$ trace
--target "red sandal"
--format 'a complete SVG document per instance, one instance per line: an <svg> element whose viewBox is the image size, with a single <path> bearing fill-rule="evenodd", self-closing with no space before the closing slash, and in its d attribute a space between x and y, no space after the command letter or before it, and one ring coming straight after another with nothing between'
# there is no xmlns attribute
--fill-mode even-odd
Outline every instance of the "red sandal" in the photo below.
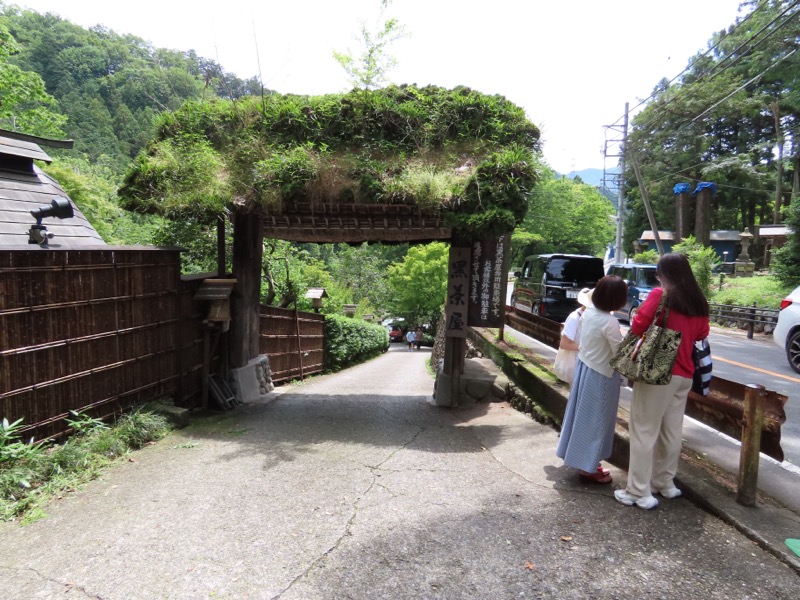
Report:
<svg viewBox="0 0 800 600"><path fill-rule="evenodd" d="M612 478L609 472L604 472L599 469L594 473L586 473L582 471L578 473L581 481L589 483L604 484L608 484L612 483Z"/></svg>

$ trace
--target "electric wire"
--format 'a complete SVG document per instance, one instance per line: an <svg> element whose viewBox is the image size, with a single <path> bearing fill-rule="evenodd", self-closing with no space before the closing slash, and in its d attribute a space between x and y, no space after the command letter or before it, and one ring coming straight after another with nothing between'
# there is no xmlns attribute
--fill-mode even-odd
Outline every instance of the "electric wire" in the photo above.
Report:
<svg viewBox="0 0 800 600"><path fill-rule="evenodd" d="M776 27L771 30L760 40L750 45L735 61L719 69L719 63L710 71L702 75L696 80L679 89L673 97L667 99L661 107L662 110L673 104L690 92L695 86L706 83L734 66L742 58L747 55L759 45L774 36L784 26L794 21L794 14L788 16ZM734 53L742 49L758 35L799 4L800 0L793 0L791 4L767 24L741 44L719 62L726 60ZM726 38L721 36L717 43L690 64L666 85L673 83L677 78L686 73L702 58L706 56ZM765 0L751 12L742 19L731 31L727 37L740 27L750 18L765 7L768 2ZM641 129L654 124L656 117L649 121L640 121L634 125ZM654 98L657 92L653 92L650 96L636 105L635 109ZM777 63L773 63L761 72L761 75ZM712 77L707 79L712 72Z"/></svg>
<svg viewBox="0 0 800 600"><path fill-rule="evenodd" d="M721 44L725 37L721 37L712 47L709 48L700 56L690 60L689 64L680 72L667 82L667 86L669 86L693 68L695 64L712 52ZM764 7L770 0L763 0L762 3L755 8L749 13L742 18L742 20L735 24L731 32L732 33L753 17L756 12ZM629 109L629 114L655 97L656 93L654 90L647 98L641 100L631 109ZM613 127L623 120L625 115L622 115L607 127Z"/></svg>
<svg viewBox="0 0 800 600"><path fill-rule="evenodd" d="M694 123L698 119L742 89L751 84L772 68L793 54L796 50L792 50L789 54L785 55L777 61L769 65L749 81L713 104L713 106L692 118L691 123ZM691 93L694 88L711 80L711 79L706 80L704 76L683 87L678 89L675 95L667 99L661 107L662 111L682 98ZM633 125L639 128L643 129L656 123L657 117L653 116L650 120L641 120ZM794 15L791 15L780 25L781 27L792 21ZM758 42L761 43L776 33L777 29L775 29L766 37ZM718 75L735 65L730 64L716 74ZM792 6L800 4L800 0L795 0ZM751 47L748 52L753 49Z"/></svg>

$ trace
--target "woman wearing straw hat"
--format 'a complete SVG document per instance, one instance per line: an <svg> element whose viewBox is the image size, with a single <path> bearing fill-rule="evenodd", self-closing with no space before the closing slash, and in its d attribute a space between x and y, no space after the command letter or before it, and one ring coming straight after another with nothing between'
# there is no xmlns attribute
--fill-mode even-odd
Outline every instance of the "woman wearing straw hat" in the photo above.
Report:
<svg viewBox="0 0 800 600"><path fill-rule="evenodd" d="M558 378L568 384L572 384L580 341L580 335L582 319L585 309L591 305L591 288L584 288L579 292L577 300L580 306L568 316L563 325L560 342L554 365L554 372Z"/></svg>
<svg viewBox="0 0 800 600"><path fill-rule="evenodd" d="M556 454L569 466L578 469L582 481L609 485L612 481L611 474L598 463L611 455L619 397L620 377L608 364L622 339L618 321L610 312L620 309L627 301L627 285L620 277L609 275L600 279L590 295L591 306L586 309L582 318L580 345L573 383L565 413Z"/></svg>

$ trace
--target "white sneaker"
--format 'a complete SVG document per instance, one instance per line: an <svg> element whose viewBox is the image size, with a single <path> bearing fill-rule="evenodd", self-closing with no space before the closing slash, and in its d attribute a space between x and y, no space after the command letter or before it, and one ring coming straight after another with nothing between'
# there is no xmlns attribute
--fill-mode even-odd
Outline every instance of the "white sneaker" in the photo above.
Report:
<svg viewBox="0 0 800 600"><path fill-rule="evenodd" d="M628 506L636 505L638 507L646 510L655 509L658 505L658 500L651 495L639 497L629 494L625 489L619 489L614 492L615 499L622 504Z"/></svg>
<svg viewBox="0 0 800 600"><path fill-rule="evenodd" d="M682 496L682 491L676 487L672 486L674 487L666 488L656 491L663 497L669 499L673 499Z"/></svg>

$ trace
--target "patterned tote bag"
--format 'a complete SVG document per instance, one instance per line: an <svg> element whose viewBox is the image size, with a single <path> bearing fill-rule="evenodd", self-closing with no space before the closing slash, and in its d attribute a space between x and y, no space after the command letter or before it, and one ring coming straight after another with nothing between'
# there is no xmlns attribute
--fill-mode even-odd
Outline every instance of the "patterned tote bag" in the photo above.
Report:
<svg viewBox="0 0 800 600"><path fill-rule="evenodd" d="M646 331L639 336L629 332L610 361L610 365L621 374L631 380L656 385L665 385L671 381L673 367L676 360L681 339L681 333L667 328L668 307L666 305L666 293L663 293L652 322ZM658 325L660 316L662 325Z"/></svg>

